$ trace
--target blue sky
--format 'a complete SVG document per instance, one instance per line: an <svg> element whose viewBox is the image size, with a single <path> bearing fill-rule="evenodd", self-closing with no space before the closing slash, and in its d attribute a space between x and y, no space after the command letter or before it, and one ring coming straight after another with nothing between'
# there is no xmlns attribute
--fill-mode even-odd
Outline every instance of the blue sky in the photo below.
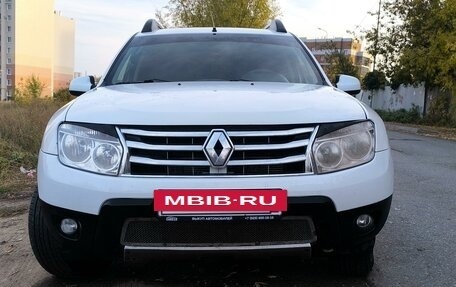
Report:
<svg viewBox="0 0 456 287"><path fill-rule="evenodd" d="M113 58L130 36L141 29L146 20L154 17L155 11L167 5L168 1L163 0L55 0L55 9L63 15L74 19L76 23L76 48L75 71L89 74L102 75L108 67ZM370 28L375 22L372 16L367 15L367 11L376 11L378 7L378 0L277 0L281 8L282 14L281 18L288 30L301 37L314 38L349 36L345 30L358 30Z"/></svg>

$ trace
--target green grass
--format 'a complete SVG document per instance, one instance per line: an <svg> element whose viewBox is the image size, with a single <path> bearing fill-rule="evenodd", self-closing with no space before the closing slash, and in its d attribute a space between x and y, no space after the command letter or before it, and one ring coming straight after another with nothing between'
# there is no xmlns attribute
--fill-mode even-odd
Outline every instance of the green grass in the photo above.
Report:
<svg viewBox="0 0 456 287"><path fill-rule="evenodd" d="M18 191L23 191L30 188L36 184L36 179L28 177L20 172L20 167L22 166L27 169L35 169L37 165L38 154L44 129L49 119L52 115L62 104L48 100L34 100L27 103L4 102L0 102L0 195L11 194Z"/></svg>

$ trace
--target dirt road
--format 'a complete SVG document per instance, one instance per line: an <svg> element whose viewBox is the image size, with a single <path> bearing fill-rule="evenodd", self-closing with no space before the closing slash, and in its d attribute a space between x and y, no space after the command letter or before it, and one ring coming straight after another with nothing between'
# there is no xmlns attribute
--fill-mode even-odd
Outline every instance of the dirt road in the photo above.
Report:
<svg viewBox="0 0 456 287"><path fill-rule="evenodd" d="M44 272L37 263L31 251L29 243L26 222L27 215L26 215L23 209L21 214L4 217L0 217L0 274L0 286L32 286L36 281L36 274L45 275ZM22 200L24 204L19 204L20 206L24 206L26 200Z"/></svg>

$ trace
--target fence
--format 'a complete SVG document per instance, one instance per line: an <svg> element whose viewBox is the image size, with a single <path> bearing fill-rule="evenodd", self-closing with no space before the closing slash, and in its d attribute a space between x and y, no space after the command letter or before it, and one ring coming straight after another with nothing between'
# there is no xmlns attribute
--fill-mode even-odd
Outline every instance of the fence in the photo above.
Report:
<svg viewBox="0 0 456 287"><path fill-rule="evenodd" d="M406 86L402 85L396 90L394 90L390 87L386 87L382 90L368 91L363 91L355 97L367 104L374 109L378 110L393 111L402 109L409 110L415 107L417 107L421 114L423 115L425 103L425 90L424 85L414 86Z"/></svg>

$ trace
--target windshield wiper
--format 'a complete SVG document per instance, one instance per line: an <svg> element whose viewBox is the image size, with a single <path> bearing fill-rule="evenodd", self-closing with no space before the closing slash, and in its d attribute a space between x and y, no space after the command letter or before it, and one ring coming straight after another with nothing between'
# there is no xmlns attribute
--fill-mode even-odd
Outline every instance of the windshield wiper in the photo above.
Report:
<svg viewBox="0 0 456 287"><path fill-rule="evenodd" d="M161 82L169 82L171 81L160 79L147 79L149 80L145 80L141 83L146 83Z"/></svg>
<svg viewBox="0 0 456 287"><path fill-rule="evenodd" d="M232 79L228 81L241 81L250 82L254 82L252 80L246 79Z"/></svg>
<svg viewBox="0 0 456 287"><path fill-rule="evenodd" d="M133 81L126 81L122 82L117 82L112 84L114 85L118 85L129 84L134 84L141 83L143 82Z"/></svg>
<svg viewBox="0 0 456 287"><path fill-rule="evenodd" d="M149 83L160 82L169 82L168 80L156 79L147 79L149 80L139 81L127 81L114 83L113 85L117 85L130 84Z"/></svg>

